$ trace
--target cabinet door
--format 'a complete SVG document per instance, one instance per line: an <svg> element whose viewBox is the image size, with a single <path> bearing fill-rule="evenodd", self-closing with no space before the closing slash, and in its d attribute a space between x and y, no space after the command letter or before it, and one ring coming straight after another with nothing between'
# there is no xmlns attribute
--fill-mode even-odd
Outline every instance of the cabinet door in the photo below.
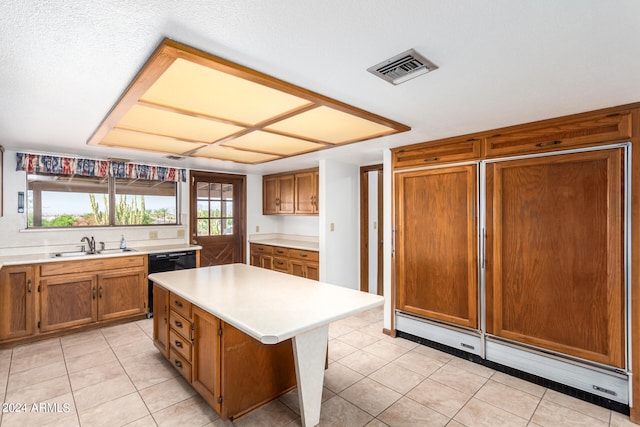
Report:
<svg viewBox="0 0 640 427"><path fill-rule="evenodd" d="M293 173L292 175L286 175L278 177L278 202L277 202L279 214L294 214L294 195L295 181Z"/></svg>
<svg viewBox="0 0 640 427"><path fill-rule="evenodd" d="M194 341L192 367L192 386L205 400L211 406L219 413L221 412L221 405L218 398L221 396L220 387L220 339L221 323L219 319L195 306L192 313L194 330L193 337Z"/></svg>
<svg viewBox="0 0 640 427"><path fill-rule="evenodd" d="M316 196L315 183L315 177L314 172L295 173L295 214L304 214L311 215L318 212L315 208L314 200Z"/></svg>
<svg viewBox="0 0 640 427"><path fill-rule="evenodd" d="M319 264L315 263L307 262L305 265L306 275L305 277L312 280L319 280Z"/></svg>
<svg viewBox="0 0 640 427"><path fill-rule="evenodd" d="M498 162L487 165L487 332L501 337L621 368L625 367L624 348L623 211L623 152L617 149Z"/></svg>
<svg viewBox="0 0 640 427"><path fill-rule="evenodd" d="M221 352L221 363L223 375L221 389L223 400L221 418L236 417L250 410L279 396L296 386L296 376L291 339L272 345L263 344L234 327L222 321Z"/></svg>
<svg viewBox="0 0 640 427"><path fill-rule="evenodd" d="M54 276L40 281L41 289L41 331L49 331L97 322L97 282L95 274L72 274L72 275Z"/></svg>
<svg viewBox="0 0 640 427"><path fill-rule="evenodd" d="M32 266L7 266L0 269L0 340L16 338L28 336L35 333L35 309L34 274Z"/></svg>
<svg viewBox="0 0 640 427"><path fill-rule="evenodd" d="M144 271L137 269L128 269L106 273L102 273L98 275L98 320L106 320L146 313L145 289L147 285Z"/></svg>
<svg viewBox="0 0 640 427"><path fill-rule="evenodd" d="M412 172L400 173L395 176L396 186L396 244L397 308L410 313L471 328L477 328L478 298L476 217L477 165L465 165Z"/></svg>
<svg viewBox="0 0 640 427"><path fill-rule="evenodd" d="M169 356L169 348L168 344L169 330L168 322L169 292L163 288L154 283L153 288L153 336L154 344L167 359Z"/></svg>
<svg viewBox="0 0 640 427"><path fill-rule="evenodd" d="M278 214L278 181L277 177L269 177L267 178L263 178L263 214Z"/></svg>
<svg viewBox="0 0 640 427"><path fill-rule="evenodd" d="M294 259L290 259L289 262L290 269L289 272L290 274L301 277L305 277L305 275L304 262L299 260Z"/></svg>

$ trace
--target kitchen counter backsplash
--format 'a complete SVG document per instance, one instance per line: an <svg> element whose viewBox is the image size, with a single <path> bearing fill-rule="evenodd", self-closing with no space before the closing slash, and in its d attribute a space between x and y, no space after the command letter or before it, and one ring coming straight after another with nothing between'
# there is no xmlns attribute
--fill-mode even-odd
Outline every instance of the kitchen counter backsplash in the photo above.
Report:
<svg viewBox="0 0 640 427"><path fill-rule="evenodd" d="M276 233L271 234L255 234L249 236L249 242L269 245L286 247L291 248L305 250L319 251L319 237L315 236L307 236L286 234Z"/></svg>

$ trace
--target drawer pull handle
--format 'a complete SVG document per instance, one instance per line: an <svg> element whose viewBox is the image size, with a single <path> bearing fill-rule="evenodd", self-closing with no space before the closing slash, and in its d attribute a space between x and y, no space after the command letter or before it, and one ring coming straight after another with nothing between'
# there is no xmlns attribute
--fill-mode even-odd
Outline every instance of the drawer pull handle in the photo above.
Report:
<svg viewBox="0 0 640 427"><path fill-rule="evenodd" d="M306 254L300 254L300 257L306 258L308 255Z"/></svg>
<svg viewBox="0 0 640 427"><path fill-rule="evenodd" d="M179 320L175 320L174 323L178 328L182 328L183 326L182 322L178 321Z"/></svg>
<svg viewBox="0 0 640 427"><path fill-rule="evenodd" d="M175 343L176 347L181 348L183 348L183 346L182 342L181 342L177 340L175 340Z"/></svg>
<svg viewBox="0 0 640 427"><path fill-rule="evenodd" d="M177 307L183 307L183 305L180 301L176 300L174 302Z"/></svg>
<svg viewBox="0 0 640 427"><path fill-rule="evenodd" d="M174 362L177 367L179 368L183 368L183 363L182 365L181 361L176 359Z"/></svg>
<svg viewBox="0 0 640 427"><path fill-rule="evenodd" d="M439 157L429 157L431 158L427 158L423 161L425 162L439 161Z"/></svg>
<svg viewBox="0 0 640 427"><path fill-rule="evenodd" d="M555 141L550 141L536 144L536 147L543 147L547 146L556 145L560 144L562 141L558 140L553 140Z"/></svg>

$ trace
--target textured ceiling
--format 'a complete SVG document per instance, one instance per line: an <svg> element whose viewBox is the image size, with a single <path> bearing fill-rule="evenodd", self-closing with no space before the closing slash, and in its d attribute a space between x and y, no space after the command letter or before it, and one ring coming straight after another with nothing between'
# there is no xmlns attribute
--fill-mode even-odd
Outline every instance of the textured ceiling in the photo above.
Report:
<svg viewBox="0 0 640 427"><path fill-rule="evenodd" d="M266 173L316 165L319 158L331 158L363 164L381 161L381 149L627 103L640 101L640 1L550 0L531 1L521 0L375 0L179 1L157 0L90 2L83 0L7 0L0 3L0 144L9 149L120 158L201 169L255 173ZM163 38L167 37L329 97L410 126L409 132L254 166L246 166L200 158L171 161L158 154L115 148L90 146L85 143ZM396 87L366 72L368 67L413 47L440 68Z"/></svg>

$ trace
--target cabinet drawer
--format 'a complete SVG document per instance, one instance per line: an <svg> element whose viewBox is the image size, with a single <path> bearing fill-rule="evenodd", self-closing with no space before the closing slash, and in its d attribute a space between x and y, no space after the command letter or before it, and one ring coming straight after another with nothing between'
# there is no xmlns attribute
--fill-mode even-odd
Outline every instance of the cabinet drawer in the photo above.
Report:
<svg viewBox="0 0 640 427"><path fill-rule="evenodd" d="M191 334L191 322L179 314L172 310L170 312L170 328L174 331L181 335L185 340L190 340Z"/></svg>
<svg viewBox="0 0 640 427"><path fill-rule="evenodd" d="M190 384L192 380L192 365L183 357L172 348L170 352L170 361L171 363Z"/></svg>
<svg viewBox="0 0 640 427"><path fill-rule="evenodd" d="M144 256L123 256L118 257L95 259L84 259L80 261L73 261L51 262L40 264L40 276L45 276L65 274L89 272L94 273L101 270L110 270L144 266Z"/></svg>
<svg viewBox="0 0 640 427"><path fill-rule="evenodd" d="M620 113L611 115L599 116L561 124L554 126L535 127L514 132L497 134L486 138L484 154L488 157L511 154L559 150L573 147L599 143L622 141L631 137L632 131L632 118L630 113Z"/></svg>
<svg viewBox="0 0 640 427"><path fill-rule="evenodd" d="M453 141L426 143L392 150L393 169L413 168L448 162L479 159L481 152L481 140L476 138L458 139Z"/></svg>
<svg viewBox="0 0 640 427"><path fill-rule="evenodd" d="M257 244L251 244L250 246L250 250L252 253L265 254L272 254L273 252L274 247L269 245Z"/></svg>
<svg viewBox="0 0 640 427"><path fill-rule="evenodd" d="M185 299L175 294L171 293L170 296L170 309L175 311L183 316L187 319L191 319L191 314L192 304Z"/></svg>
<svg viewBox="0 0 640 427"><path fill-rule="evenodd" d="M290 248L289 253L290 258L311 261L319 261L319 253L316 251L311 251L295 249L291 249Z"/></svg>
<svg viewBox="0 0 640 427"><path fill-rule="evenodd" d="M289 271L289 263L288 259L284 258L278 258L274 257L273 260L273 270L288 273Z"/></svg>
<svg viewBox="0 0 640 427"><path fill-rule="evenodd" d="M283 257L285 258L289 256L289 249L287 248L276 246L277 247L273 247L273 252L274 256Z"/></svg>
<svg viewBox="0 0 640 427"><path fill-rule="evenodd" d="M188 361L192 361L192 356L191 352L192 350L192 346L191 341L186 339L180 335L176 333L174 329L171 329L169 334L170 338L170 345L172 350L178 353Z"/></svg>

